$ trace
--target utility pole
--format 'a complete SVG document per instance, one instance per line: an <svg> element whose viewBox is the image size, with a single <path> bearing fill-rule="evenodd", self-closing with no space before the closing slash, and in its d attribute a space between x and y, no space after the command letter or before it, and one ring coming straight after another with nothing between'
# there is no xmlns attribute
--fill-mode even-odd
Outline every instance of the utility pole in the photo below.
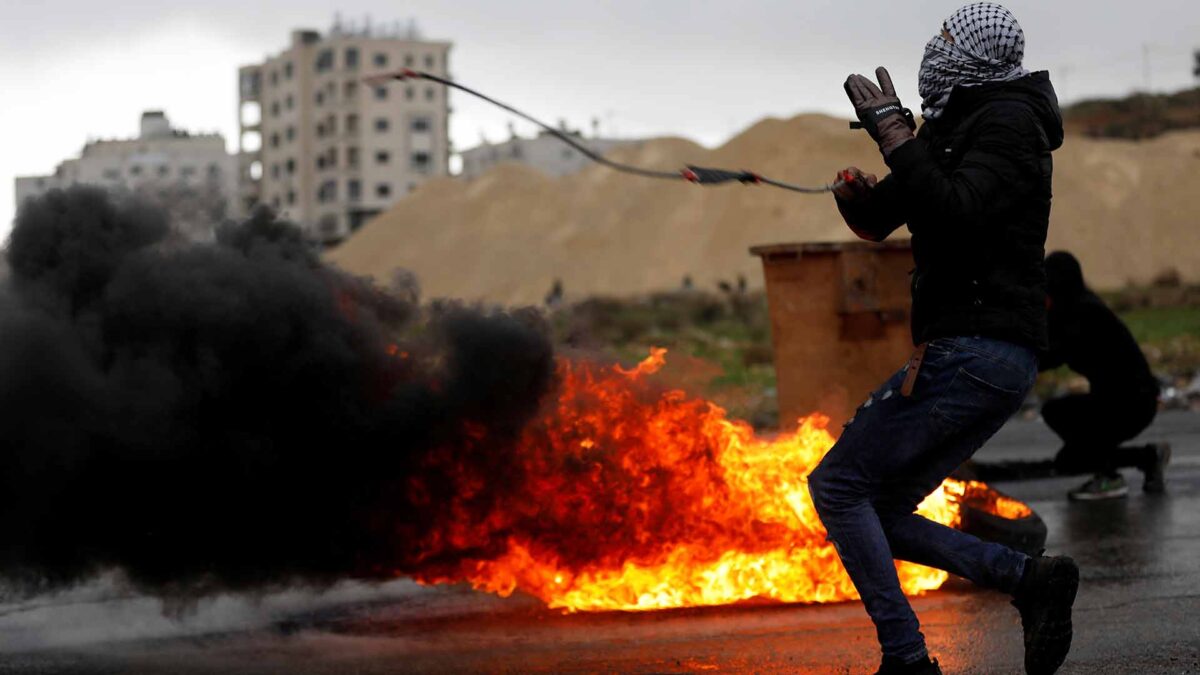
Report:
<svg viewBox="0 0 1200 675"><path fill-rule="evenodd" d="M1151 90L1151 74L1150 51L1150 43L1143 43L1142 47L1143 65L1143 85L1145 93L1149 94Z"/></svg>

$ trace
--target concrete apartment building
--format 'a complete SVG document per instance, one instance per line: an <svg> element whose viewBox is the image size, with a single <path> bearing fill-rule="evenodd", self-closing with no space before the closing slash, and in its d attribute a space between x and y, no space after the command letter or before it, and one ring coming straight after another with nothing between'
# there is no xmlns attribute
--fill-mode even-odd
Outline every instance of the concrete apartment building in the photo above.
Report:
<svg viewBox="0 0 1200 675"><path fill-rule="evenodd" d="M495 144L485 142L461 153L462 160L461 177L469 179L479 176L499 163L514 162L531 166L551 176L564 176L578 171L588 165L590 161L582 153L542 130L535 138L523 138L512 133L510 140ZM602 155L615 148L635 141L589 137L584 137L581 132L567 130L563 127L564 132L569 134L592 151Z"/></svg>
<svg viewBox="0 0 1200 675"><path fill-rule="evenodd" d="M174 231L186 238L196 240L212 240L215 226L227 219L237 216L237 158L227 152L224 136L217 134L196 134L173 128L162 111L146 111L141 116L139 136L131 139L89 141L84 147L79 157L61 162L52 175L16 177L15 194L18 207L27 198L55 188L63 188L77 184L92 184L117 192L135 193L167 208Z"/></svg>
<svg viewBox="0 0 1200 675"><path fill-rule="evenodd" d="M408 67L448 77L449 42L424 41L414 28L383 30L342 25L339 21L326 36L311 30L294 30L289 48L264 62L239 68L239 195L243 209L265 203L301 226L313 241L334 244L428 179L448 175L450 148L448 129L449 108L445 88L430 82L394 82L374 88L361 81L367 75Z"/></svg>

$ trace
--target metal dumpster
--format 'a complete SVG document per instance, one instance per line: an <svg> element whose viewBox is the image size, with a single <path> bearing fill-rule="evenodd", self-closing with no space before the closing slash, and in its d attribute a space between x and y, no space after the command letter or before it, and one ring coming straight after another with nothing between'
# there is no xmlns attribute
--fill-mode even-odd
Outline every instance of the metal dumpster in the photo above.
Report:
<svg viewBox="0 0 1200 675"><path fill-rule="evenodd" d="M879 243L858 242L779 244L752 247L749 252L762 258L771 325L781 425L785 430L793 428L797 418L815 411L828 415L837 430L869 393L905 363L913 348L908 320L910 304L909 275L913 265L909 240Z"/></svg>

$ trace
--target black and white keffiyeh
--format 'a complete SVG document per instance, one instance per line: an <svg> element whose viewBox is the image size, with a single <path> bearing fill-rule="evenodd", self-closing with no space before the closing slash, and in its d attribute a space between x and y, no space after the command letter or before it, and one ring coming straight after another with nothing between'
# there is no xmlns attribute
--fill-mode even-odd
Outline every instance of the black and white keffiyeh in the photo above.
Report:
<svg viewBox="0 0 1200 675"><path fill-rule="evenodd" d="M922 113L927 120L940 117L954 87L993 82L1014 80L1029 74L1022 66L1025 42L1023 31L1011 12L999 4L987 2L979 2L963 6L945 21L944 28L954 40L952 41L938 33L926 46L918 77L919 92L922 97Z"/></svg>

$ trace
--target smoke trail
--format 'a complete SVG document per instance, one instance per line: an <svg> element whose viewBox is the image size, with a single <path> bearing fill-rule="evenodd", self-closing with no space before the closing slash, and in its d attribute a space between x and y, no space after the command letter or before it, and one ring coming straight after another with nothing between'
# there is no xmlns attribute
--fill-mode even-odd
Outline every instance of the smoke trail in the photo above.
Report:
<svg viewBox="0 0 1200 675"><path fill-rule="evenodd" d="M477 311L451 305L426 318L416 309L322 265L293 227L262 211L244 223L221 228L216 244L171 247L163 213L133 200L115 201L95 188L74 188L29 201L20 209L7 252L12 277L0 291L0 541L0 580L27 591L65 586L116 567L139 589L163 595L188 595L298 583L323 584L347 577L383 580L409 568L437 513L462 492L462 477L436 462L448 450L479 473L503 479L515 436L533 415L553 380L553 351L534 315ZM481 509L505 486L502 480L471 495Z"/></svg>

